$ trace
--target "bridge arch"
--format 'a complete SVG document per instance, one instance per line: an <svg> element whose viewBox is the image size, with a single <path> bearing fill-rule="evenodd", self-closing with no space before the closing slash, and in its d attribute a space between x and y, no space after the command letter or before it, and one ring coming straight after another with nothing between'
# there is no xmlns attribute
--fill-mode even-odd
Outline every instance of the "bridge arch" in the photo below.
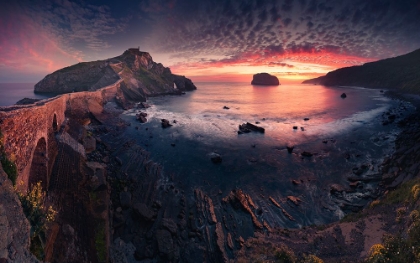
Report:
<svg viewBox="0 0 420 263"><path fill-rule="evenodd" d="M38 141L34 152L32 156L32 159L28 181L28 188L29 190L32 186L41 181L42 189L46 190L48 186L48 162L47 143L45 138L41 137Z"/></svg>
<svg viewBox="0 0 420 263"><path fill-rule="evenodd" d="M58 131L58 127L57 116L55 112L53 116L52 127L54 132L57 132Z"/></svg>

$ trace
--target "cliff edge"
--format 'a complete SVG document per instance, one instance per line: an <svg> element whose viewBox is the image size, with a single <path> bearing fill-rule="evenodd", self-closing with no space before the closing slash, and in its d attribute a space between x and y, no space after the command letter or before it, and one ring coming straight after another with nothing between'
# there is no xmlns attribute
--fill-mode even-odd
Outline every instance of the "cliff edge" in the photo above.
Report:
<svg viewBox="0 0 420 263"><path fill-rule="evenodd" d="M110 59L80 63L58 70L48 75L35 85L35 93L51 93L60 94L84 91L94 91L114 84L121 80L118 92L120 101L123 105L133 101L145 101L148 96L153 96L171 94L180 94L183 92L197 89L191 80L183 76L172 74L171 70L160 63L154 62L150 54L136 49L128 49L121 55Z"/></svg>
<svg viewBox="0 0 420 263"><path fill-rule="evenodd" d="M369 63L359 66L348 67L329 72L327 75L304 81L303 84L317 84L329 86L337 86L341 85L348 86L358 86L372 88L396 89L404 92L415 93L420 93L420 49L404 55Z"/></svg>

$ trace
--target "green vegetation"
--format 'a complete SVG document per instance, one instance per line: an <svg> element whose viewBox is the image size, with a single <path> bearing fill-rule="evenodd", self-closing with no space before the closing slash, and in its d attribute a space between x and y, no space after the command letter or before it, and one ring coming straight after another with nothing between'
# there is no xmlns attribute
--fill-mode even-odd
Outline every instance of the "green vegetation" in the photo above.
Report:
<svg viewBox="0 0 420 263"><path fill-rule="evenodd" d="M276 250L275 254L276 262L283 263L292 263L297 262L296 258L294 254L290 249L285 246L282 246Z"/></svg>
<svg viewBox="0 0 420 263"><path fill-rule="evenodd" d="M314 255L306 255L308 256L304 256L303 263L324 263L324 261L316 256Z"/></svg>
<svg viewBox="0 0 420 263"><path fill-rule="evenodd" d="M399 188L388 194L379 205L402 204L406 206L395 209L397 223L405 223L406 231L402 231L395 235L387 235L383 240L383 244L375 244L370 250L366 263L397 262L420 262L420 210L418 200L420 196L420 179L416 179L405 183ZM408 211L409 208L413 209L409 214Z"/></svg>
<svg viewBox="0 0 420 263"><path fill-rule="evenodd" d="M95 246L99 262L104 262L106 261L106 257L107 249L106 243L105 226L103 222L99 223L98 223L96 228L95 231Z"/></svg>
<svg viewBox="0 0 420 263"><path fill-rule="evenodd" d="M3 136L0 129L0 161L4 170L8 176L8 178L12 181L13 185L16 185L17 175L18 175L17 168L17 167L14 161L8 159L5 152L3 144Z"/></svg>
<svg viewBox="0 0 420 263"><path fill-rule="evenodd" d="M388 193L382 201L380 201L379 205L405 204L409 204L418 199L420 191L420 179L415 179L404 183L396 189Z"/></svg>
<svg viewBox="0 0 420 263"><path fill-rule="evenodd" d="M42 188L42 183L38 182L36 185L32 185L32 187L30 191L26 193L18 193L18 196L21 202L24 214L30 223L31 227L31 251L39 260L43 260L44 256L43 251L43 247L42 242L45 238L45 231L47 228L47 223L52 222L55 218L57 212L50 206L49 208L44 207L45 196L46 194Z"/></svg>

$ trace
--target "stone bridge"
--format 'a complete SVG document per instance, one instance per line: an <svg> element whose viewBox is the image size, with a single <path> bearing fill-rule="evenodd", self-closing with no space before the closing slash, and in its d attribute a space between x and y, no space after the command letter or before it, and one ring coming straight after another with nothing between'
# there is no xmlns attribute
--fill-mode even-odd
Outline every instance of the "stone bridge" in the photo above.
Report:
<svg viewBox="0 0 420 263"><path fill-rule="evenodd" d="M52 169L57 153L57 136L61 126L66 123L66 115L70 114L82 117L89 115L92 110L102 110L102 106L105 102L114 98L121 84L121 79L114 84L92 92L81 92L61 95L50 99L43 100L31 105L0 107L0 130L3 135L3 144L7 157L16 164L18 171L17 185L20 188L26 189L36 182L41 181L44 189L48 189Z"/></svg>

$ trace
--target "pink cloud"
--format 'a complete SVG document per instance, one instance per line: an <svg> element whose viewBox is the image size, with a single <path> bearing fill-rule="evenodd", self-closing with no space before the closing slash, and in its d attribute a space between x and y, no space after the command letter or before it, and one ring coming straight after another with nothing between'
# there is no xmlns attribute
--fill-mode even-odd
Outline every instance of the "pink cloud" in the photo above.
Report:
<svg viewBox="0 0 420 263"><path fill-rule="evenodd" d="M1 52L0 61L0 65L3 69L21 72L22 74L29 73L49 73L65 66L79 62L83 58L76 52L70 52L63 50L60 46L59 40L52 34L38 21L28 16L21 12L9 12L0 16L0 22L2 26L0 29L0 48Z"/></svg>

